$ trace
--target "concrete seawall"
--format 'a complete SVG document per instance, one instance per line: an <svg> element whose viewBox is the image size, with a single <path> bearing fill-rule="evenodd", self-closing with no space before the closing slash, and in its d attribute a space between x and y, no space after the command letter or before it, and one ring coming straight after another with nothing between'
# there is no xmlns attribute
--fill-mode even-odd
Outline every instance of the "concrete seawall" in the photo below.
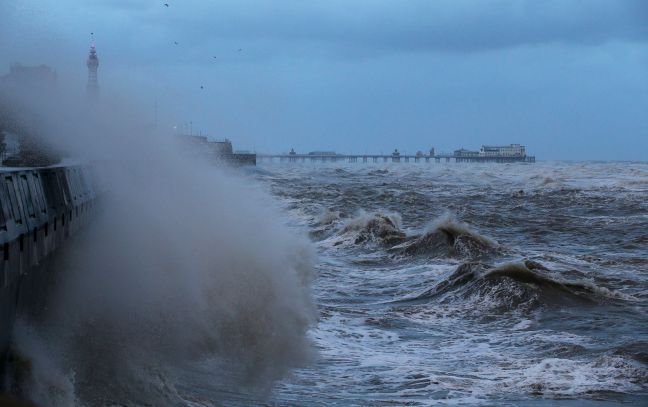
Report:
<svg viewBox="0 0 648 407"><path fill-rule="evenodd" d="M52 276L45 259L64 244L65 240L88 221L96 205L96 196L90 168L79 166L54 167L23 169L0 169L0 251L2 258L0 262L0 375L4 376L4 369L10 345L14 323L20 313L37 314L44 305L45 295Z"/></svg>

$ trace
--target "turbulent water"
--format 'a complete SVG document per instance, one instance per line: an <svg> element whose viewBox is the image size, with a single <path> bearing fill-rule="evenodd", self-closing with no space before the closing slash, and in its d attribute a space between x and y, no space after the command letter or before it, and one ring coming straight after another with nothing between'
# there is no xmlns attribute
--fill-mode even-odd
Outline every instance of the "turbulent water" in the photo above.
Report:
<svg viewBox="0 0 648 407"><path fill-rule="evenodd" d="M55 302L57 310L43 326L20 325L15 339L31 373L26 394L41 405L79 406L406 405L648 405L648 163L562 163L531 164L411 164L264 165L231 182L220 176L201 178L201 188L194 188L196 171L167 171L160 185L143 190L140 182L125 189L81 238L80 249L64 257L64 268L75 271ZM173 183L176 200L168 194L166 184ZM232 185L243 182L248 193Z"/></svg>
<svg viewBox="0 0 648 407"><path fill-rule="evenodd" d="M320 319L309 334L319 355L315 363L297 370L274 386L269 399L279 405L424 405L441 404L544 405L600 405L618 404L648 405L648 163L563 163L545 162L532 165L518 164L469 165L462 164L318 165L264 165L252 175L278 199L292 227L309 233L319 255L314 291ZM187 378L182 390L197 400L224 399L226 405L247 404L261 399L241 391L228 394L226 386L192 387L192 381L210 372L197 368Z"/></svg>

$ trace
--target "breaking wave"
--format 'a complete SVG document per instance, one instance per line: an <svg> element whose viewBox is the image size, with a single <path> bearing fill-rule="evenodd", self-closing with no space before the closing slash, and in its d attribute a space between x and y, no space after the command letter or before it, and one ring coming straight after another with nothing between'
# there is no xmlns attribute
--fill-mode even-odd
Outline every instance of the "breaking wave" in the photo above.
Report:
<svg viewBox="0 0 648 407"><path fill-rule="evenodd" d="M108 178L110 194L103 197L101 215L53 261L56 269L66 271L44 321L23 332L16 342L23 347L17 350L28 363L15 378L29 398L47 406L84 405L141 405L174 406L184 404L174 387L183 365L215 360L223 362L210 373L210 381L219 382L236 377L235 387L267 389L292 368L309 360L313 351L306 334L316 317L309 286L313 275L314 254L305 239L295 237L276 220L278 216L257 203L270 199L244 186L245 181L200 164L182 166L160 163L155 169L136 167L121 172L115 169Z"/></svg>
<svg viewBox="0 0 648 407"><path fill-rule="evenodd" d="M340 218L340 211L335 211L327 209L325 209L320 215L317 219L317 223L315 224L318 226L324 226L329 225L339 220Z"/></svg>
<svg viewBox="0 0 648 407"><path fill-rule="evenodd" d="M406 234L401 230L401 218L399 214L367 213L362 211L359 215L347 222L343 226L332 238L328 239L327 244L336 247L346 247L360 245L378 244L378 245L390 247L401 242L406 238Z"/></svg>
<svg viewBox="0 0 648 407"><path fill-rule="evenodd" d="M330 235L340 221L341 217L340 211L332 210L328 209L324 209L319 215L313 219L313 226L309 233L310 237L315 240L320 240L327 236L331 236Z"/></svg>
<svg viewBox="0 0 648 407"><path fill-rule="evenodd" d="M408 235L402 228L402 223L400 215L395 213L367 213L363 211L354 218L348 221L331 237L324 241L324 245L342 248L358 246L365 247L377 247L385 250L395 257L425 256L430 257L455 257L471 259L481 259L504 251L497 242L474 231L467 225L456 220L448 215L438 218L424 233ZM325 230L333 223L339 220L339 212L333 212L325 211L316 223L322 226L310 235L315 236L321 236Z"/></svg>
<svg viewBox="0 0 648 407"><path fill-rule="evenodd" d="M419 256L423 255L435 257L451 257L478 258L492 255L501 251L500 245L495 241L479 234L474 231L467 225L456 220L450 216L445 216L436 220L428 230L423 234L415 237L399 246L392 248L405 255L415 255Z"/></svg>
<svg viewBox="0 0 648 407"><path fill-rule="evenodd" d="M493 311L530 310L543 306L578 305L594 305L609 301L627 299L627 297L616 291L610 290L585 281L570 281L562 279L559 274L550 270L538 262L527 260L521 262L505 263L495 267L479 262L469 262L461 264L455 271L428 290L405 301L434 301L445 303L468 300L471 304L480 303L480 312L484 310Z"/></svg>

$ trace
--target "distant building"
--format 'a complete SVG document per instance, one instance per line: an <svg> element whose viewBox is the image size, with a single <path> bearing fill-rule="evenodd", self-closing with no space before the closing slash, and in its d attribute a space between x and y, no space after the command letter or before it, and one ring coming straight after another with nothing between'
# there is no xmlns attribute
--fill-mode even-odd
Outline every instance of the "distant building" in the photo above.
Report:
<svg viewBox="0 0 648 407"><path fill-rule="evenodd" d="M29 91L46 92L56 90L57 84L57 73L50 67L45 65L31 66L25 66L18 64L11 64L9 73L0 78L0 84L9 89L15 89L23 91Z"/></svg>
<svg viewBox="0 0 648 407"><path fill-rule="evenodd" d="M183 135L178 136L181 141L190 147L191 151L195 154L211 161L224 161L238 165L256 165L256 154L245 152L234 152L231 141L227 139L217 141L209 140L207 136L197 135Z"/></svg>
<svg viewBox="0 0 648 407"><path fill-rule="evenodd" d="M315 156L334 156L338 155L336 152L332 151L311 151L313 152L309 152L308 155Z"/></svg>
<svg viewBox="0 0 648 407"><path fill-rule="evenodd" d="M197 135L182 135L181 139L185 140L193 146L199 148L203 152L207 154L214 154L218 155L229 154L233 154L233 149L232 144L230 140L226 139L219 141L213 141L208 139L207 136Z"/></svg>
<svg viewBox="0 0 648 407"><path fill-rule="evenodd" d="M233 154L233 149L231 141L227 139L220 141L212 141L208 143L210 144L213 151L217 154Z"/></svg>
<svg viewBox="0 0 648 407"><path fill-rule="evenodd" d="M470 157L493 158L522 158L526 157L525 146L518 144L511 144L509 145L494 146L492 145L483 145L479 151L468 150L463 148L454 151L454 157Z"/></svg>
<svg viewBox="0 0 648 407"><path fill-rule="evenodd" d="M49 104L56 103L57 85L57 73L47 65L27 66L19 64L12 64L8 74L0 77L0 159L3 166L41 166L54 164L60 160L60 156L43 142L31 125L34 120L38 118L38 109L33 109L32 104L37 103Z"/></svg>
<svg viewBox="0 0 648 407"><path fill-rule="evenodd" d="M454 156L457 157L479 157L481 152L477 151L467 150L467 149L462 148L454 151Z"/></svg>
<svg viewBox="0 0 648 407"><path fill-rule="evenodd" d="M492 145L483 145L479 151L475 151L464 149L455 150L453 155L456 162L535 162L535 157L526 155L525 146L518 144L496 146Z"/></svg>
<svg viewBox="0 0 648 407"><path fill-rule="evenodd" d="M525 147L519 144L509 144L511 145L495 146L491 146L483 145L479 151L480 156L491 157L522 157L526 156Z"/></svg>

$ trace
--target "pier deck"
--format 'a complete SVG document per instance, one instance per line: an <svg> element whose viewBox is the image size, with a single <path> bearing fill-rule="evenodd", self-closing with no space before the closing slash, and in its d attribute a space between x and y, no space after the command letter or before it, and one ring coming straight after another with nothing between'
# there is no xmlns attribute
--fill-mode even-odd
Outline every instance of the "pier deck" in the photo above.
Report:
<svg viewBox="0 0 648 407"><path fill-rule="evenodd" d="M459 156L451 154L440 154L432 156L428 155L412 155L402 154L376 155L372 154L352 155L338 154L334 155L290 154L256 154L257 162L271 162L275 160L282 162L345 162L354 163L358 162L367 163L408 162L436 162L438 163L442 161L449 162L453 161L459 163L463 162L478 163L492 162L499 163L522 162L531 163L535 162L535 156Z"/></svg>

